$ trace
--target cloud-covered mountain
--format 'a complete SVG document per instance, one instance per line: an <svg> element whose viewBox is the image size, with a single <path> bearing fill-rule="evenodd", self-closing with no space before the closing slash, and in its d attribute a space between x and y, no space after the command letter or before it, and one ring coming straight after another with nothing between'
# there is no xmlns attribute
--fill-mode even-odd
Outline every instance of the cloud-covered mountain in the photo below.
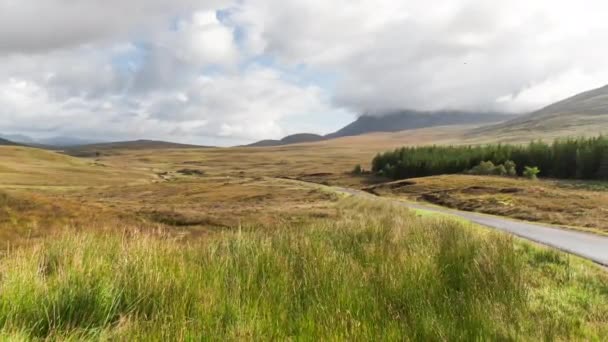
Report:
<svg viewBox="0 0 608 342"><path fill-rule="evenodd" d="M355 121L334 133L327 135L326 138L333 138L365 134L375 132L394 132L412 129L440 126L459 125L480 125L505 121L512 119L516 116L512 114L496 113L485 113L453 111L423 112L415 111L401 111L380 115L364 115L360 117Z"/></svg>
<svg viewBox="0 0 608 342"><path fill-rule="evenodd" d="M353 136L379 132L395 132L414 129L442 126L465 125L481 125L506 121L511 120L518 115L501 113L485 113L453 111L423 112L407 110L398 112L378 113L371 115L362 115L358 119L339 130L333 133L324 136L313 134L297 134L286 137L280 140L263 140L247 146L258 147L278 146L299 143L313 142L349 136Z"/></svg>

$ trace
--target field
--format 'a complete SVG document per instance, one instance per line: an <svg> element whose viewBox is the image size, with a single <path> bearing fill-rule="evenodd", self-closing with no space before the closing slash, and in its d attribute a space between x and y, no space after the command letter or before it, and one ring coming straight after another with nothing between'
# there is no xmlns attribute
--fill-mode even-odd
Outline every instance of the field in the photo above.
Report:
<svg viewBox="0 0 608 342"><path fill-rule="evenodd" d="M292 224L249 226L236 230L226 230L204 240L181 241L162 234L86 232L62 235L34 247L9 253L0 263L2 275L0 316L1 334L6 338L155 340L172 339L274 339L297 338L344 339L440 339L455 340L488 339L602 339L607 336L608 314L607 276L602 270L576 258L521 242L509 237L450 220L418 217L413 213L381 204L342 201L338 204L339 220L315 219L296 227Z"/></svg>
<svg viewBox="0 0 608 342"><path fill-rule="evenodd" d="M346 197L313 182L366 189L386 179L348 174L355 164L367 166L376 153L400 144L426 144L436 140L450 142L455 131L437 129L320 143L269 148L193 149L135 149L94 151L91 158L78 158L47 151L12 147L0 147L0 238L5 242L0 248L0 340L203 340L207 339L250 340L268 339L391 340L605 340L608 336L608 275L599 267L581 259L453 219L416 213L384 202ZM540 187L565 191L557 195L600 196L582 201L581 207L602 199L602 183L538 183ZM410 196L394 187L386 196ZM415 185L423 192L430 184ZM575 217L564 215L564 222Z"/></svg>

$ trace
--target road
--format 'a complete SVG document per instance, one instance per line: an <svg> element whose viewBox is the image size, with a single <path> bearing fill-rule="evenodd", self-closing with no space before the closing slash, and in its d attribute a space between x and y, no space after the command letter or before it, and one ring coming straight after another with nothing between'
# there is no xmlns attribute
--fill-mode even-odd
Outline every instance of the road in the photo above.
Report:
<svg viewBox="0 0 608 342"><path fill-rule="evenodd" d="M534 242L555 248L587 259L604 266L608 266L608 237L578 231L563 229L550 225L520 221L505 218L477 213L453 210L445 208L417 203L405 202L393 199L383 198L397 204L405 206L412 209L418 209L461 217L469 221L488 227L500 230ZM334 188L336 191L347 194L374 199L380 198L364 192L357 190L345 188Z"/></svg>

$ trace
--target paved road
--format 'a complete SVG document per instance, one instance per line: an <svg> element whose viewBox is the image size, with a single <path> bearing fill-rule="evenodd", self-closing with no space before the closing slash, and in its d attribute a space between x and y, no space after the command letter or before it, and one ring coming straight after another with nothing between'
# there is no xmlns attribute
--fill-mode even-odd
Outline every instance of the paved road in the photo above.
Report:
<svg viewBox="0 0 608 342"><path fill-rule="evenodd" d="M588 259L604 266L608 266L608 237L558 228L554 226L513 220L500 217L468 212L454 210L428 205L392 200L395 203L414 209L418 209L457 216L487 227L498 229L541 244L556 248L563 251ZM365 192L346 188L335 188L337 191L356 196L363 196L369 198L378 198Z"/></svg>

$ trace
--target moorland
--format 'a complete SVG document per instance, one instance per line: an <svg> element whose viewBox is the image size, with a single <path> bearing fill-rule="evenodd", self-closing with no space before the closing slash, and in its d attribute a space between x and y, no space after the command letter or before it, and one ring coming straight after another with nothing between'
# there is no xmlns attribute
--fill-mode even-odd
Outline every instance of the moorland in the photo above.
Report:
<svg viewBox="0 0 608 342"><path fill-rule="evenodd" d="M11 340L147 340L224 338L229 339L409 339L413 340L530 339L604 339L608 334L608 276L602 268L585 260L453 218L408 210L386 202L346 196L330 186L372 189L383 195L417 199L430 188L479 183L470 177L481 177L488 187L522 187L523 204L540 189L555 196L579 195L582 208L602 198L603 183L566 183L547 180L534 181L488 176L449 175L416 179L407 187L396 186L385 176L351 173L356 163L368 168L377 153L397 146L454 143L462 132L461 126L351 137L313 143L261 148L95 148L95 153L66 153L16 146L0 146L0 230L3 242L0 264L0 337ZM607 213L595 207L586 222L568 211L557 218L540 209L513 217L605 229L599 223ZM468 210L469 197L453 191L450 203L437 203ZM500 210L479 209L494 214L511 215ZM508 202L519 202L519 192Z"/></svg>
<svg viewBox="0 0 608 342"><path fill-rule="evenodd" d="M482 127L452 119L450 126L430 126L426 119L409 129L405 118L396 132L389 119L360 118L338 137L298 135L252 147L212 148L144 140L55 148L26 146L0 140L0 288L0 340L286 340L606 340L608 336L608 274L603 267L585 259L447 215L403 207L401 201L417 201L451 208L556 225L565 229L585 231L598 237L608 234L607 182L602 175L605 144L580 139L550 144L565 131L574 136L596 136L603 126L606 87L565 100L524 117ZM361 130L368 121L387 130L351 136L347 132ZM573 110L583 121L559 120ZM376 196L353 196L356 189ZM515 145L486 145L505 141Z"/></svg>

